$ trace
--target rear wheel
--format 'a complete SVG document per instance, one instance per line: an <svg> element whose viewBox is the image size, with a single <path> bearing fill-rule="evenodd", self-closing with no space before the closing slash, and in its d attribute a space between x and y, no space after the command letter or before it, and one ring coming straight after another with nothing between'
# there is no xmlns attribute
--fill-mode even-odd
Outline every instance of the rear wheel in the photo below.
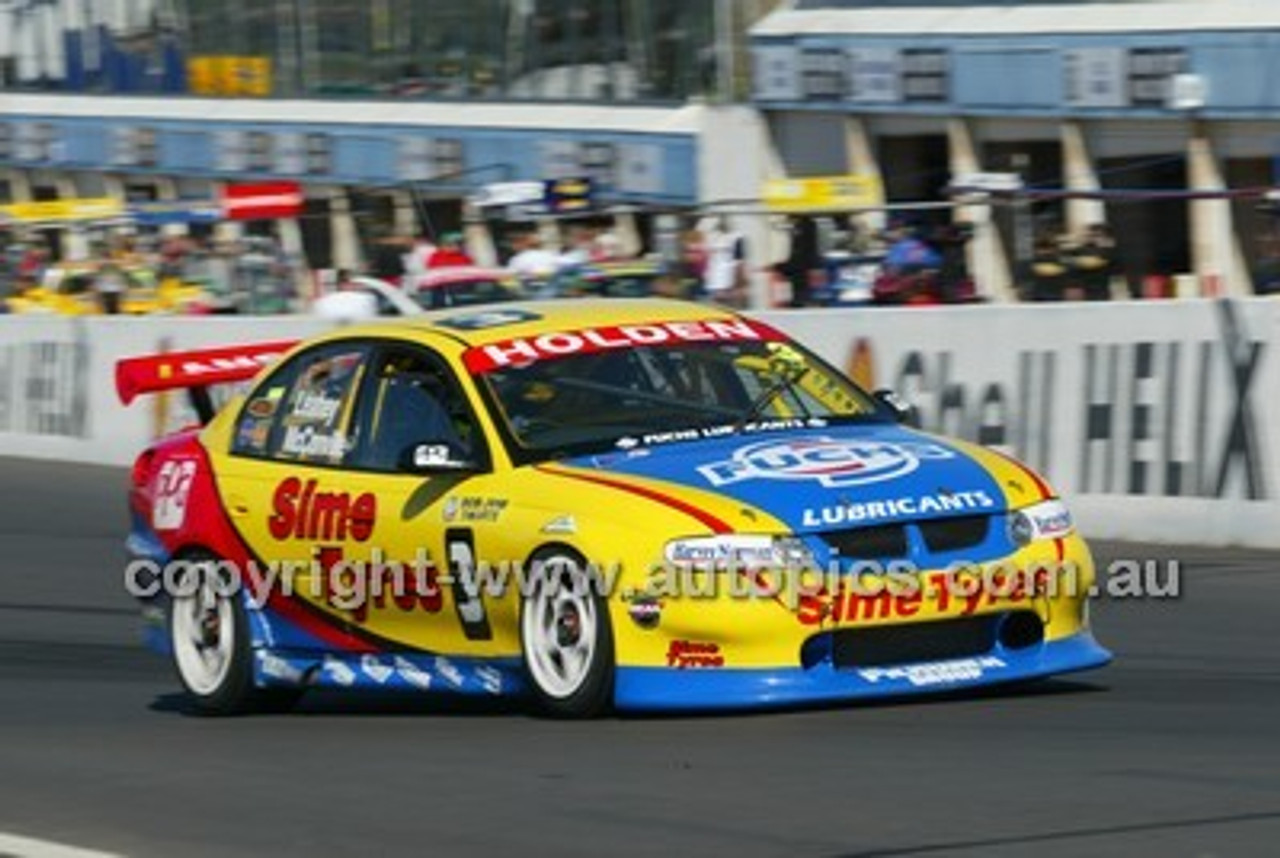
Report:
<svg viewBox="0 0 1280 858"><path fill-rule="evenodd" d="M213 715L233 715L257 709L277 711L290 708L302 691L291 689L255 689L253 681L253 653L247 613L239 593L216 558L206 553L187 557L187 568L177 580L178 586L170 601L169 627L174 663L181 682L199 713Z"/></svg>
<svg viewBox="0 0 1280 858"><path fill-rule="evenodd" d="M611 624L606 604L582 559L564 549L553 549L534 556L533 566L540 571L535 584L523 598L521 613L521 641L526 672L535 698L542 711L555 717L586 718L600 714L609 706L613 690L614 652Z"/></svg>

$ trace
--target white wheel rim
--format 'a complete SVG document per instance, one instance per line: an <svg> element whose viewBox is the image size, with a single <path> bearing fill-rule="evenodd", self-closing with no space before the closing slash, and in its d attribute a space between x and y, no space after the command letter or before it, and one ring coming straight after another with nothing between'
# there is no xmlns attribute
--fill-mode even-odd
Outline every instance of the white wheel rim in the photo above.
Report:
<svg viewBox="0 0 1280 858"><path fill-rule="evenodd" d="M200 585L193 594L173 598L171 632L175 660L180 674L189 689L199 695L211 695L222 685L230 669L235 646L233 606L227 597L219 595L213 579L216 570L210 565L192 566L191 574L200 576Z"/></svg>
<svg viewBox="0 0 1280 858"><path fill-rule="evenodd" d="M545 694L558 699L567 698L579 690L590 673L596 650L599 618L588 582L576 564L566 558L554 558L543 564L544 582L550 582L550 586L539 586L526 598L521 623L527 666L534 681Z"/></svg>

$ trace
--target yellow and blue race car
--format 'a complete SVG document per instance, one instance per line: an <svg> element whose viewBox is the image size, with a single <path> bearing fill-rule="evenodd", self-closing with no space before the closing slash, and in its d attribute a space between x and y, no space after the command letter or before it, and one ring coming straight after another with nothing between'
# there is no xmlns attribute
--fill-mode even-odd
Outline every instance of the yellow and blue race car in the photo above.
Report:
<svg viewBox="0 0 1280 858"><path fill-rule="evenodd" d="M129 586L143 604L151 644L172 656L181 682L200 710L218 714L290 704L307 688L395 689L529 696L547 713L583 718L603 711L756 708L947 690L1032 679L1101 666L1111 658L1089 631L1088 596L1095 577L1091 555L1062 500L1031 470L995 451L909 429L890 395L866 393L796 342L759 320L695 304L660 299L526 303L440 311L388 323L344 328L299 343L267 343L128 359L116 367L122 400L150 391L189 388L206 424L161 440L140 455L132 473ZM247 390L214 412L209 386L252 379Z"/></svg>

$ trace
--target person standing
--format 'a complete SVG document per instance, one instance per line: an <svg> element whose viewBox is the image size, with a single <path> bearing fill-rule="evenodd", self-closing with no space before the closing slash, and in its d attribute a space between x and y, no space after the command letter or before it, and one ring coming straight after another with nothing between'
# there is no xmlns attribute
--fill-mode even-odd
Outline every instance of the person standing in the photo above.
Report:
<svg viewBox="0 0 1280 858"><path fill-rule="evenodd" d="M715 220L709 230L705 233L706 257L704 284L707 297L712 301L734 309L745 309L749 302L746 263L746 240L744 236L732 230L726 218L720 217Z"/></svg>
<svg viewBox="0 0 1280 858"><path fill-rule="evenodd" d="M1090 301L1105 301L1111 298L1111 280L1117 269L1117 252L1115 240L1105 224L1094 223L1087 228L1083 241L1073 249L1068 259L1077 285L1082 290L1084 299Z"/></svg>
<svg viewBox="0 0 1280 858"><path fill-rule="evenodd" d="M1063 301L1066 292L1068 267L1063 258L1058 239L1051 234L1043 234L1036 241L1032 258L1027 265L1027 270L1025 299L1032 302Z"/></svg>
<svg viewBox="0 0 1280 858"><path fill-rule="evenodd" d="M446 232L441 237L440 244L429 257L427 261L427 268L432 269L475 265L472 259L462 247L462 235L458 232Z"/></svg>
<svg viewBox="0 0 1280 858"><path fill-rule="evenodd" d="M815 219L806 215L791 218L790 227L791 246L788 257L777 269L791 284L791 307L803 307L811 305L814 281L823 275L823 261L819 245L818 227Z"/></svg>
<svg viewBox="0 0 1280 858"><path fill-rule="evenodd" d="M508 269L523 281L535 281L551 278L559 269L561 260L559 255L543 248L540 236L536 231L530 231L518 237L514 243L517 251L508 262Z"/></svg>
<svg viewBox="0 0 1280 858"><path fill-rule="evenodd" d="M103 313L107 315L116 315L121 312L122 298L127 286L125 273L118 262L113 259L106 259L100 266L94 279L94 290L98 297Z"/></svg>

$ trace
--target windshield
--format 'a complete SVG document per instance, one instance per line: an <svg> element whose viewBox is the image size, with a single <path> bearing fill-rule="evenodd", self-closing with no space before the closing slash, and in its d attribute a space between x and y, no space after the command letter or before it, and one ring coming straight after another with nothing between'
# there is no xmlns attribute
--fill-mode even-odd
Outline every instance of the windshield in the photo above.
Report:
<svg viewBox="0 0 1280 858"><path fill-rule="evenodd" d="M658 440L717 437L748 429L791 428L848 421L886 419L873 399L820 359L795 344L784 342L678 343L602 351L538 360L525 365L491 370L482 377L513 444L516 460L524 462L638 446Z"/></svg>
<svg viewBox="0 0 1280 858"><path fill-rule="evenodd" d="M570 272L560 275L557 284L559 294L569 297L573 296L590 295L609 297L648 297L654 294L658 272L638 272L609 273L591 272Z"/></svg>
<svg viewBox="0 0 1280 858"><path fill-rule="evenodd" d="M436 286L420 288L410 293L413 300L424 309L428 310L451 306L469 306L509 301L517 299L522 296L514 285L491 278L486 279L462 280Z"/></svg>

